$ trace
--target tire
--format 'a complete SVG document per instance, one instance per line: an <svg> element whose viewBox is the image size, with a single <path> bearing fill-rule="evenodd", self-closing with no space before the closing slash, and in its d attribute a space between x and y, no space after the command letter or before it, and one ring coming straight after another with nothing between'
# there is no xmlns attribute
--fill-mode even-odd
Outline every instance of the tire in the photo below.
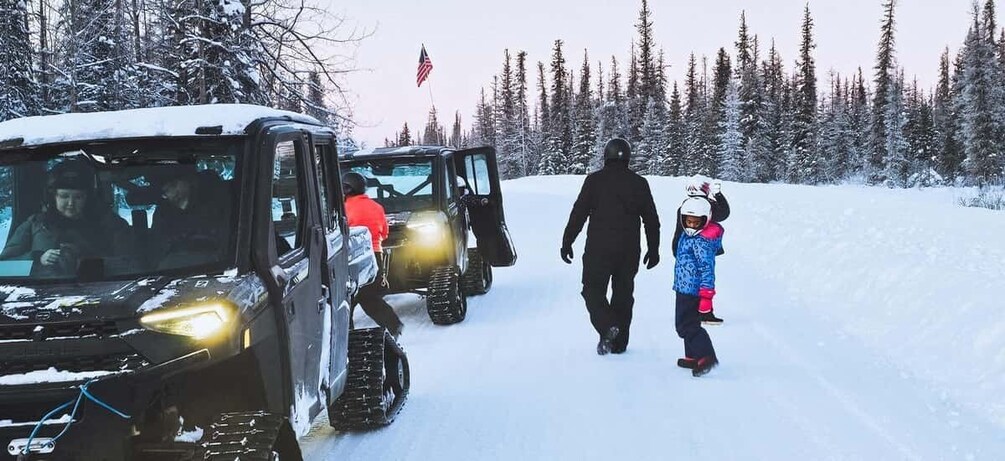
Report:
<svg viewBox="0 0 1005 461"><path fill-rule="evenodd" d="M472 248L468 250L468 269L464 274L462 282L462 287L463 291L466 296L474 296L486 294L491 289L492 283L492 266L486 263L476 248Z"/></svg>
<svg viewBox="0 0 1005 461"><path fill-rule="evenodd" d="M371 328L351 331L349 339L349 360L347 380L345 390L328 409L329 421L332 427L341 431L354 431L372 429L391 424L401 409L407 397L410 385L410 376L407 355L385 328Z"/></svg>
<svg viewBox="0 0 1005 461"><path fill-rule="evenodd" d="M227 413L219 415L210 428L201 444L204 450L203 459L213 461L229 461L237 459L252 461L302 461L302 455L292 430L283 417L263 412L247 412L243 413Z"/></svg>
<svg viewBox="0 0 1005 461"><path fill-rule="evenodd" d="M446 266L434 269L430 278L427 300L427 312L433 324L448 325L458 323L466 319L467 301L461 286L461 278L458 268L454 266Z"/></svg>

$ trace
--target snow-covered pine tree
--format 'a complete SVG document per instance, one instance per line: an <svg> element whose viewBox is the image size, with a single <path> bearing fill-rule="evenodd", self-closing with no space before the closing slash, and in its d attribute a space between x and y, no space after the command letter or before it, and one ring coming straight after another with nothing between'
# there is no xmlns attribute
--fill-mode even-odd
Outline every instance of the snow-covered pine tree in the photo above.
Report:
<svg viewBox="0 0 1005 461"><path fill-rule="evenodd" d="M800 183L817 184L823 181L825 166L816 149L817 109L817 96L815 66L812 51L815 47L812 30L813 22L808 5L805 6L801 37L800 57L796 65L797 71L794 101L792 148L795 162L790 181Z"/></svg>
<svg viewBox="0 0 1005 461"><path fill-rule="evenodd" d="M706 125L709 119L702 78L697 75L697 64L695 55L691 53L689 60L685 83L685 95L686 103L684 111L685 139L685 153L681 166L680 175L686 175L703 174L711 176L714 165L712 165L712 155L708 152L710 144L706 138L707 134Z"/></svg>
<svg viewBox="0 0 1005 461"><path fill-rule="evenodd" d="M421 139L420 144L425 145L440 146L446 144L444 129L438 119L436 107L432 107L428 116L426 125Z"/></svg>
<svg viewBox="0 0 1005 461"><path fill-rule="evenodd" d="M402 129L398 134L396 144L397 147L409 146L413 145L413 141L410 130L408 126L407 122L405 122Z"/></svg>
<svg viewBox="0 0 1005 461"><path fill-rule="evenodd" d="M596 144L594 152L600 152L606 142L612 138L625 136L626 111L624 105L624 98L621 88L621 75L618 70L618 66L616 58L612 56L610 79L607 85L606 97L602 101L597 109L596 136ZM602 166L602 158L598 155L593 155L592 170Z"/></svg>
<svg viewBox="0 0 1005 461"><path fill-rule="evenodd" d="M737 58L736 75L739 80L740 115L741 131L743 138L744 149L748 152L753 149L752 145L761 135L759 131L761 124L759 119L761 115L765 89L758 70L758 60L757 39L750 40L744 12L742 12L740 28L736 44Z"/></svg>
<svg viewBox="0 0 1005 461"><path fill-rule="evenodd" d="M751 141L749 153L750 180L764 183L779 179L785 160L785 152L783 126L783 95L785 87L785 75L781 58L778 53L773 40L767 60L763 63L759 80L763 82L763 99L759 109L757 133ZM745 108L741 93L741 114ZM741 128L743 119L741 115Z"/></svg>
<svg viewBox="0 0 1005 461"><path fill-rule="evenodd" d="M940 57L939 72L939 78L933 99L933 122L936 136L935 143L935 169L949 184L954 183L961 173L962 163L964 158L958 136L959 123L956 111L956 98L959 94L954 91L951 78L949 52L948 47Z"/></svg>
<svg viewBox="0 0 1005 461"><path fill-rule="evenodd" d="M639 62L637 57L634 42L631 48L627 81L625 92L626 125L624 126L626 139L633 145L635 145L639 137L644 116L645 104L646 104L641 91Z"/></svg>
<svg viewBox="0 0 1005 461"><path fill-rule="evenodd" d="M591 86L590 66L588 54L584 49L584 61L580 73L580 85L575 97L576 117L574 129L574 143L569 161L569 174L584 174L589 171L597 143L597 132L595 124L596 111L594 105L594 99Z"/></svg>
<svg viewBox="0 0 1005 461"><path fill-rule="evenodd" d="M495 134L494 109L487 99L483 88L480 95L480 100L476 108L475 118L470 141L473 146L493 146Z"/></svg>
<svg viewBox="0 0 1005 461"><path fill-rule="evenodd" d="M718 156L722 163L719 169L722 179L733 181L747 181L743 145L743 137L740 124L741 110L741 104L739 96L738 83L730 77L728 81L720 124L720 138Z"/></svg>
<svg viewBox="0 0 1005 461"><path fill-rule="evenodd" d="M122 0L82 0L66 3L62 11L63 19L66 23L67 33L62 35L64 54L63 70L64 76L59 89L68 99L60 104L75 112L105 111L138 107L138 81L132 61L134 56L130 49L131 43L126 26Z"/></svg>
<svg viewBox="0 0 1005 461"><path fill-rule="evenodd" d="M568 161L572 145L572 126L570 118L571 112L568 102L568 74L565 66L566 62L562 50L563 41L555 40L551 65L552 79L550 109L551 118L549 124L550 132L549 141L541 157L539 170L540 174L547 175L563 174L567 172Z"/></svg>
<svg viewBox="0 0 1005 461"><path fill-rule="evenodd" d="M998 134L995 126L993 114L994 109L993 90L995 83L993 79L996 62L992 46L985 39L984 24L975 3L973 12L974 22L964 44L961 105L961 140L966 158L964 166L969 182L982 185L994 180L1000 173L998 165Z"/></svg>
<svg viewBox="0 0 1005 461"><path fill-rule="evenodd" d="M869 96L865 84L863 71L860 67L852 81L848 103L850 148L850 163L846 178L863 178L864 172L868 170L867 166L872 150L871 146Z"/></svg>
<svg viewBox="0 0 1005 461"><path fill-rule="evenodd" d="M263 60L259 42L249 33L247 6L239 0L181 0L191 8L180 8L176 20L183 35L179 41L182 59L176 72L184 76L181 86L188 96L185 102L190 104L235 103L269 104L268 98L262 87L262 81L256 65ZM276 91L286 82L278 81L273 84Z"/></svg>
<svg viewBox="0 0 1005 461"><path fill-rule="evenodd" d="M885 131L887 136L885 149L886 153L883 163L885 168L883 174L885 184L889 187L905 187L907 182L908 161L907 156L908 144L904 134L907 120L903 98L903 73L890 83L888 90L887 110L883 120L886 124Z"/></svg>
<svg viewBox="0 0 1005 461"><path fill-rule="evenodd" d="M320 78L319 72L310 70L306 84L307 88L307 101L305 101L305 113L330 126L334 126L334 121L329 108L328 104L325 99L325 90Z"/></svg>
<svg viewBox="0 0 1005 461"><path fill-rule="evenodd" d="M686 152L685 122L680 92L677 83L674 82L670 100L666 130L666 144L659 162L660 169L658 174L668 176L677 176L681 174L681 168Z"/></svg>
<svg viewBox="0 0 1005 461"><path fill-rule="evenodd" d="M544 63L539 61L537 64L538 74L537 85L538 95L534 119L534 124L532 140L532 147L528 156L528 164L531 171L529 174L537 175L542 173L540 171L541 160L549 142L551 137L551 113L549 105L549 101L548 86L546 82Z"/></svg>
<svg viewBox="0 0 1005 461"><path fill-rule="evenodd" d="M931 98L925 96L915 80L910 91L907 106L907 123L905 129L905 136L908 147L908 170L907 187L913 187L917 186L926 187L940 183L934 170L935 148L936 137L932 112Z"/></svg>
<svg viewBox="0 0 1005 461"><path fill-rule="evenodd" d="M496 108L497 155L500 161L500 174L505 179L510 179L522 176L524 164L520 147L520 122L517 112L516 82L511 65L511 58L508 48L504 52L504 61L498 89L498 96L499 102Z"/></svg>
<svg viewBox="0 0 1005 461"><path fill-rule="evenodd" d="M25 0L0 0L0 37L4 37L0 45L0 121L39 114L39 88L32 74L32 52L31 41L27 25L28 12Z"/></svg>
<svg viewBox="0 0 1005 461"><path fill-rule="evenodd" d="M723 137L722 124L724 116L726 96L733 79L733 72L729 55L724 48L720 48L717 53L716 59L713 72L713 86L710 104L711 117L713 117L715 132L716 149L721 152L721 146L720 141Z"/></svg>
<svg viewBox="0 0 1005 461"><path fill-rule="evenodd" d="M885 182L883 174L886 168L883 162L888 156L886 149L891 134L886 131L890 124L886 122L885 117L890 112L887 105L891 100L889 93L896 75L895 52L895 12L896 0L884 0L883 8L884 14L881 26L881 35L876 58L871 124L870 129L870 145L871 151L868 158L866 176L869 184L877 184Z"/></svg>
<svg viewBox="0 0 1005 461"><path fill-rule="evenodd" d="M448 145L455 148L467 147L462 145L462 126L461 117L459 111L455 111L455 118L450 137Z"/></svg>
<svg viewBox="0 0 1005 461"><path fill-rule="evenodd" d="M527 52L520 50L517 54L517 68L514 82L515 86L514 94L515 100L516 121L518 125L517 139L514 147L520 159L519 177L526 176L531 173L529 166L533 164L529 158L531 149L531 122L528 107L528 85L526 63Z"/></svg>

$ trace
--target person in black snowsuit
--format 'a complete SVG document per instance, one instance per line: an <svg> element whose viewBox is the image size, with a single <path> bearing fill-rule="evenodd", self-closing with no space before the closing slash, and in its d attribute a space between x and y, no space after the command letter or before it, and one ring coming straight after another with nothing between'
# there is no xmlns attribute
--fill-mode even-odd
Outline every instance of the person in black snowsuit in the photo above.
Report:
<svg viewBox="0 0 1005 461"><path fill-rule="evenodd" d="M638 271L640 255L640 224L644 224L648 251L642 260L650 270L659 263L659 219L649 185L645 179L628 168L632 147L624 139L614 138L607 142L604 151L605 167L587 176L572 210L563 237L560 257L570 265L573 257L572 245L585 223L589 220L585 250L583 257L582 292L593 325L600 337L596 352L602 356L609 352L622 353L627 349L634 299L634 279ZM609 284L612 289L611 299L606 298Z"/></svg>

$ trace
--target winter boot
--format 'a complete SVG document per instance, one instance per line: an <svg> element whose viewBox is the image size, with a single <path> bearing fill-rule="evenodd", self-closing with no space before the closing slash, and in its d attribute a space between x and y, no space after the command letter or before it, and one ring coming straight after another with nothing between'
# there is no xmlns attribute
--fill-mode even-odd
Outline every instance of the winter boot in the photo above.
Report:
<svg viewBox="0 0 1005 461"><path fill-rule="evenodd" d="M699 358L692 369L692 377L698 377L702 376L706 374L713 368L718 365L718 359L714 356L707 356L705 357Z"/></svg>
<svg viewBox="0 0 1005 461"><path fill-rule="evenodd" d="M689 358L685 357L686 358L680 358L677 362L677 366L682 368L689 369L693 369L698 360L693 358Z"/></svg>
<svg viewBox="0 0 1005 461"><path fill-rule="evenodd" d="M705 325L717 326L723 324L723 319L719 318L714 315L714 312L710 311L705 313L699 313L699 319L702 324Z"/></svg>
<svg viewBox="0 0 1005 461"><path fill-rule="evenodd" d="M608 329L606 334L601 338L597 346L597 355L606 355L612 351L612 345L615 338L618 334L620 330L617 326L613 326Z"/></svg>

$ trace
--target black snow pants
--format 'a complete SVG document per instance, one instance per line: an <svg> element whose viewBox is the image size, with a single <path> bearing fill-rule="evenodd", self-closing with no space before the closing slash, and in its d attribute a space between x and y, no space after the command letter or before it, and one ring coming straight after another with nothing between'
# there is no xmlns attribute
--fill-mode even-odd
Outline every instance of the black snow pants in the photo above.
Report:
<svg viewBox="0 0 1005 461"><path fill-rule="evenodd" d="M676 293L676 330L678 334L684 341L684 347L685 357L694 359L715 356L715 352L707 331L702 327L698 317L698 306L700 297L681 293Z"/></svg>
<svg viewBox="0 0 1005 461"><path fill-rule="evenodd" d="M378 271L376 280L369 285L362 287L357 294L356 301L362 308L364 312L376 322L380 326L387 329L391 334L397 336L400 332L402 324L401 320L390 305L383 298L386 292L386 282L384 265L384 261L378 257Z"/></svg>
<svg viewBox="0 0 1005 461"><path fill-rule="evenodd" d="M614 350L625 349L628 344L630 327L634 302L634 280L639 268L639 250L618 253L608 252L587 251L583 258L582 295L585 301L593 326L601 337L612 326L617 326L620 331L612 345ZM609 285L612 293L609 301L607 295Z"/></svg>

